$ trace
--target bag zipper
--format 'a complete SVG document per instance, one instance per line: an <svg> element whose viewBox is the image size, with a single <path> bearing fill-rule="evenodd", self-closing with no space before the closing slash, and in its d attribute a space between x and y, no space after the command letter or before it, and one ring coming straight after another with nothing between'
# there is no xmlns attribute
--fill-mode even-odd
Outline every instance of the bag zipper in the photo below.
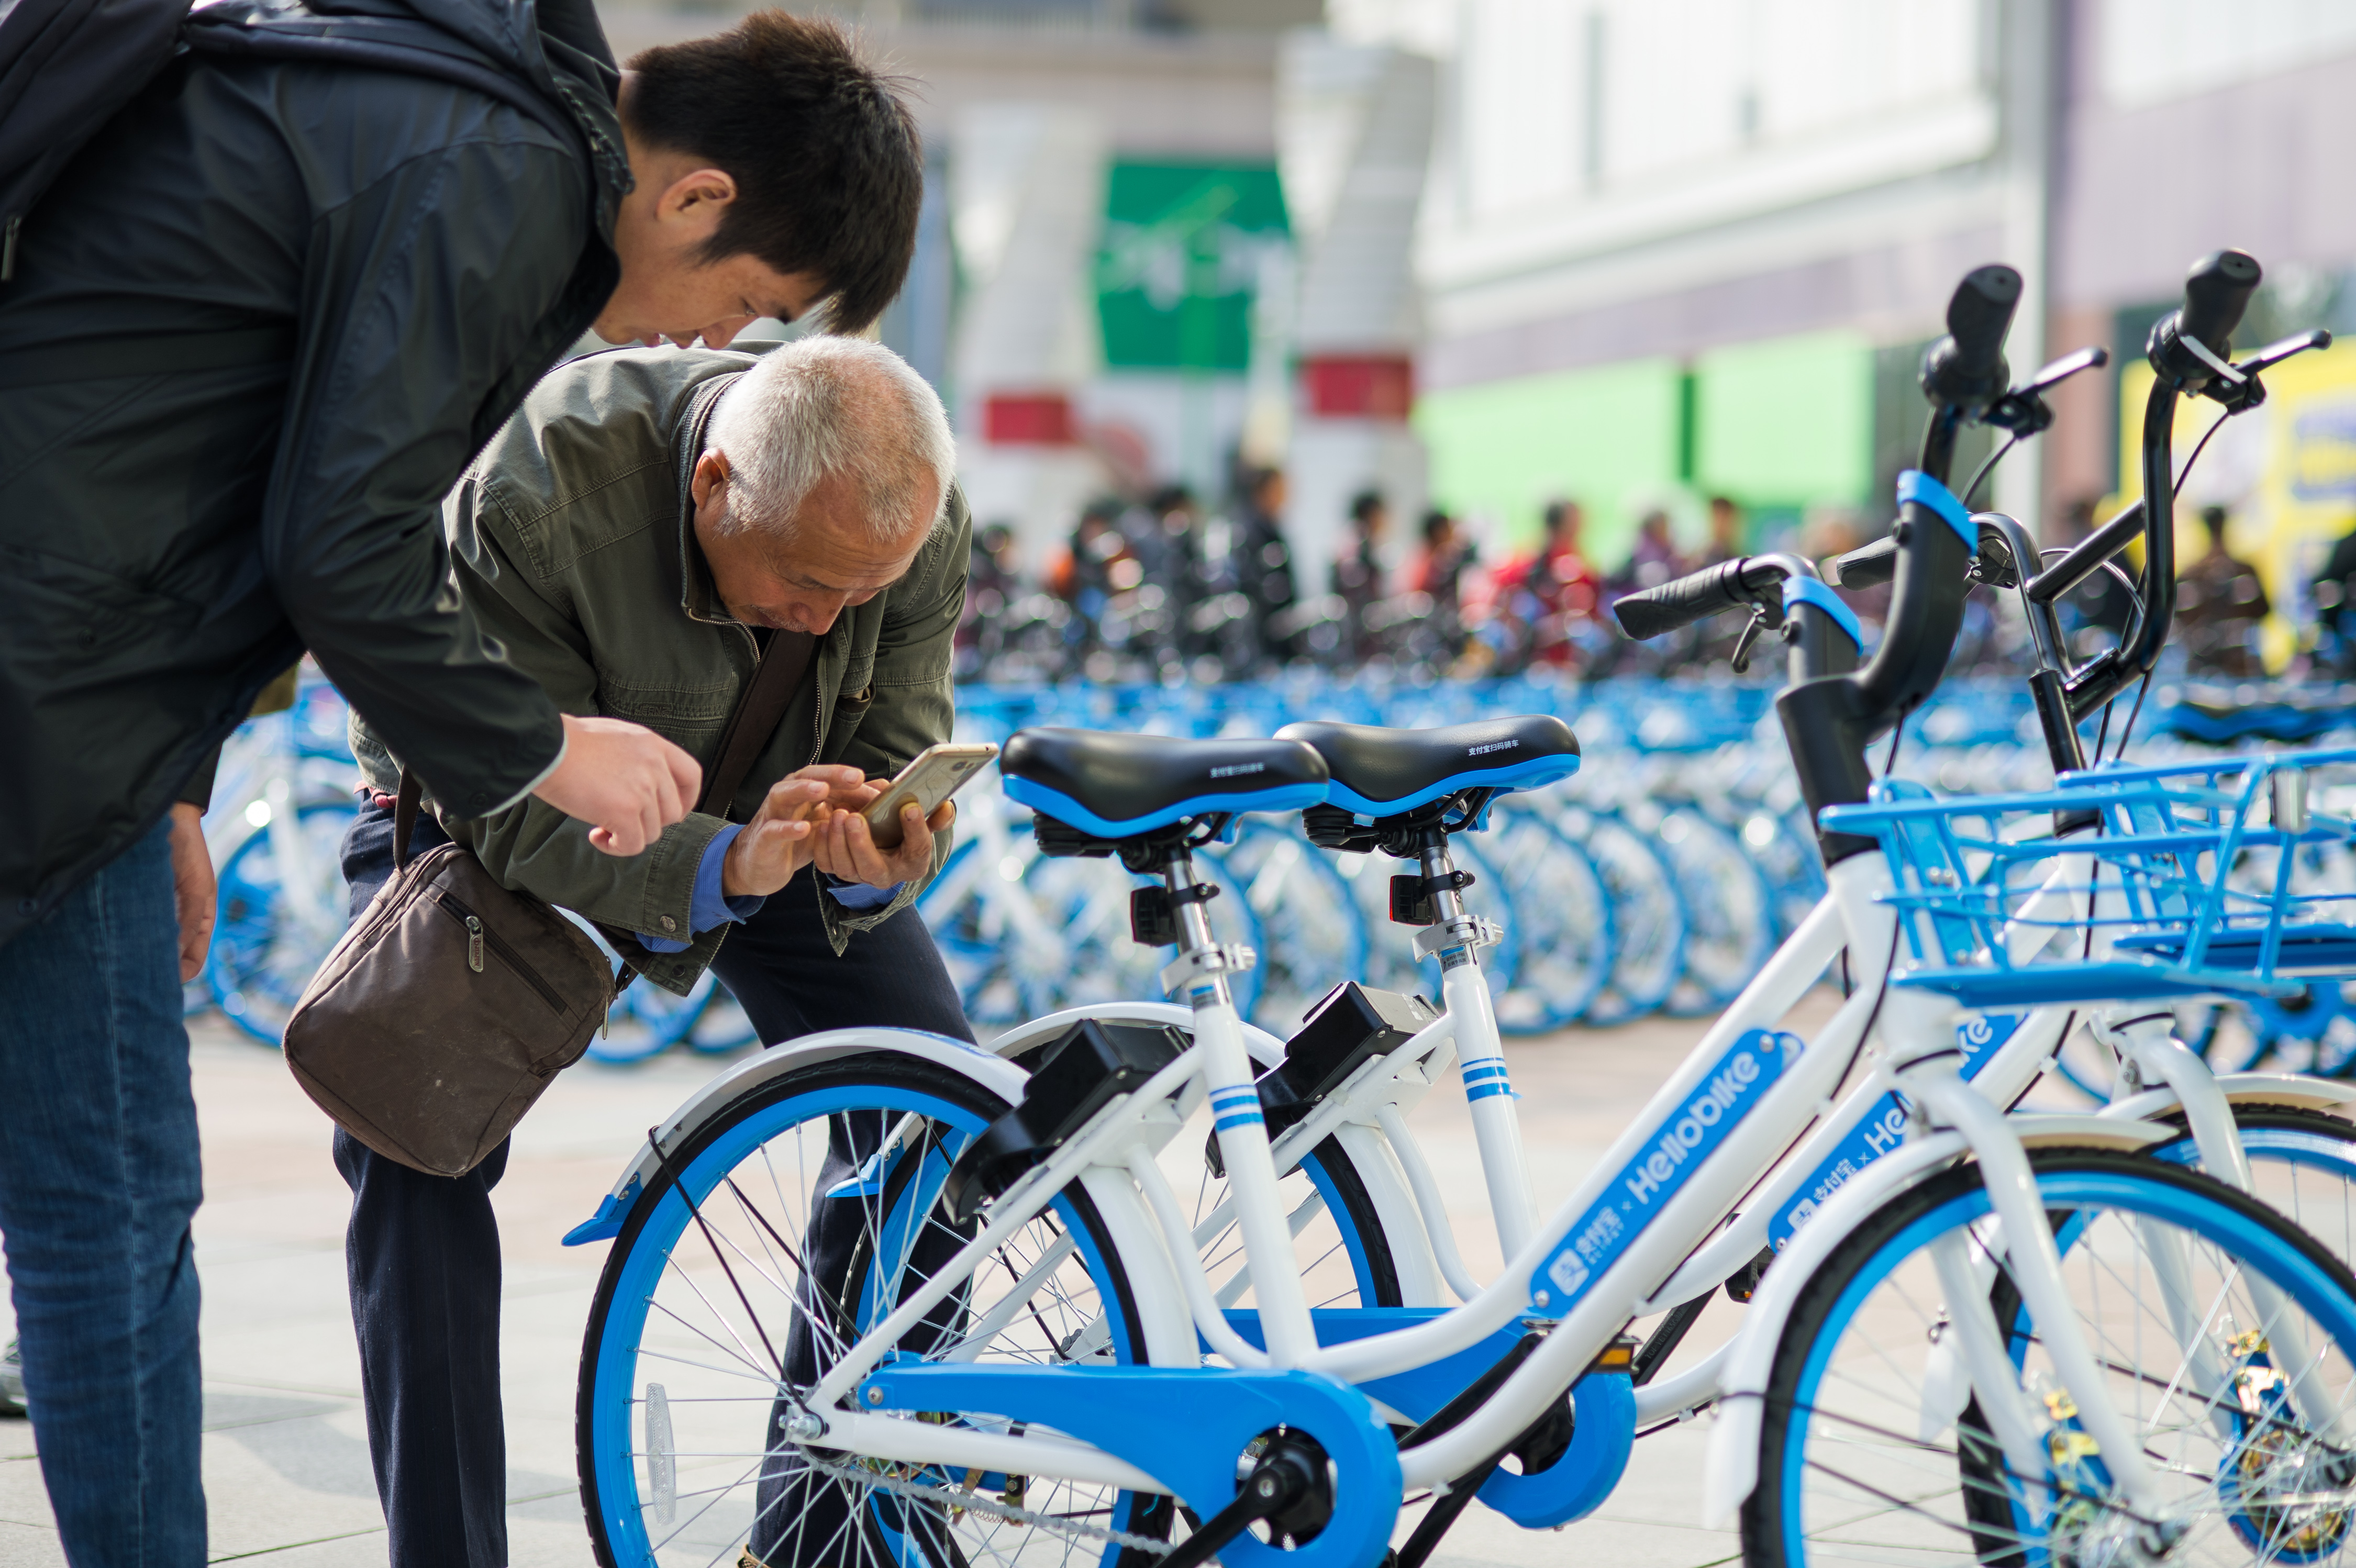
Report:
<svg viewBox="0 0 2356 1568"><path fill-rule="evenodd" d="M486 925L467 906L445 890L434 889L438 903L465 925L469 934L469 967L480 973L483 968L482 949L486 943L502 959L503 962L538 992L553 1011L562 1015L569 1011L562 996L538 973L509 944Z"/></svg>

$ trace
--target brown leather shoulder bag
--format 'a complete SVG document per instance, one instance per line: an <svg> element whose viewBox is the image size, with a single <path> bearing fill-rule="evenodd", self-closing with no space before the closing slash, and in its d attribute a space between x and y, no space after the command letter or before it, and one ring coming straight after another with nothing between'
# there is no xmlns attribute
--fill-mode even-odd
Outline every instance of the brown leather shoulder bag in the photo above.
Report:
<svg viewBox="0 0 2356 1568"><path fill-rule="evenodd" d="M316 973L284 1030L284 1058L303 1089L338 1124L375 1152L426 1174L455 1177L470 1170L503 1141L559 1071L581 1058L620 987L589 934L541 899L501 886L471 853L452 843L412 858L408 851L422 793L416 778L403 770L395 810L395 872ZM814 638L776 631L732 716L698 809L723 816L751 764L776 729L812 660Z"/></svg>

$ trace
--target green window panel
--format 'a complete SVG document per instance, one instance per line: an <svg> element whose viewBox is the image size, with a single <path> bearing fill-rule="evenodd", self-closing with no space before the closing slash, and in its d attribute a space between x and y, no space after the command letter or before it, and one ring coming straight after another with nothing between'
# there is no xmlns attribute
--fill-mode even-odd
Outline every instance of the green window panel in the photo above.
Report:
<svg viewBox="0 0 2356 1568"><path fill-rule="evenodd" d="M1695 360L1693 483L1701 492L1728 494L1749 508L1796 508L1816 503L1859 504L1871 486L1874 457L1874 356L1869 339L1851 332L1826 332L1789 337L1708 350Z"/></svg>
<svg viewBox="0 0 2356 1568"><path fill-rule="evenodd" d="M1649 505L1666 503L1679 489L1681 373L1676 362L1666 358L1628 361L1597 369L1526 377L1426 393L1419 398L1412 422L1428 446L1434 502L1457 512L1485 514L1503 521L1510 547L1518 548L1537 538L1543 506L1558 496L1578 499L1586 512L1585 551L1593 558L1609 563L1624 557L1633 541L1636 517Z"/></svg>

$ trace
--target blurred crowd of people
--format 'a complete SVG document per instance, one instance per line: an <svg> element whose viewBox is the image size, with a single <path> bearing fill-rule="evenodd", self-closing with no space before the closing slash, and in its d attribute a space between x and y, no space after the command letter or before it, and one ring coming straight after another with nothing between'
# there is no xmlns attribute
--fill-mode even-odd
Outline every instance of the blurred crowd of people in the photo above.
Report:
<svg viewBox="0 0 2356 1568"><path fill-rule="evenodd" d="M1023 683L1082 679L1108 683L1257 679L1295 665L1421 678L1468 678L1547 671L1570 678L1725 671L1747 660L1742 617L1728 615L1648 643L1626 639L1609 613L1615 598L1758 549L1783 547L1825 563L1874 537L1858 515L1832 510L1763 542L1736 500L1711 497L1697 548L1684 545L1667 510L1644 513L1625 558L1607 568L1589 551L1582 507L1571 499L1547 504L1537 544L1485 561L1472 531L1443 509L1426 510L1401 541L1385 495L1369 489L1350 501L1343 540L1331 563L1299 563L1280 521L1288 499L1285 474L1267 467L1245 473L1228 507L1209 510L1184 486L1169 485L1140 502L1106 498L1086 507L1068 540L1036 577L1021 571L1014 531L997 523L978 532L966 618L958 638L958 678ZM2179 569L2177 643L2189 678L2239 681L2265 678L2258 627L2274 609L2256 567L2227 549L2227 510L2212 506L2201 513L2209 546ZM2356 532L2333 550L2311 586L2312 625L2304 628L2294 674L2356 680ZM2062 602L2064 627L2081 660L2120 639L2137 613L2129 564L2091 576ZM1954 667L1992 672L2025 669L2029 636L2016 608L1985 586L1971 595ZM1838 590L1873 637L1890 600L1887 585ZM2093 503L2072 506L2055 530L2064 548L2097 525ZM1759 674L1774 679L1778 661L1762 659Z"/></svg>

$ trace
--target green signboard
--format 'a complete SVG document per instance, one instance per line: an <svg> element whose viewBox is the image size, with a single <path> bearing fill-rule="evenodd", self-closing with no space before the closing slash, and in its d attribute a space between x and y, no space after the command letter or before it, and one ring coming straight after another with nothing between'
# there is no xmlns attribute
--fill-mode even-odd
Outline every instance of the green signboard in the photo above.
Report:
<svg viewBox="0 0 2356 1568"><path fill-rule="evenodd" d="M1251 338L1250 306L1268 250L1290 244L1280 179L1272 165L1117 162L1110 169L1104 235L1095 272L1106 365L1112 368L1242 372L1248 364Z"/></svg>

